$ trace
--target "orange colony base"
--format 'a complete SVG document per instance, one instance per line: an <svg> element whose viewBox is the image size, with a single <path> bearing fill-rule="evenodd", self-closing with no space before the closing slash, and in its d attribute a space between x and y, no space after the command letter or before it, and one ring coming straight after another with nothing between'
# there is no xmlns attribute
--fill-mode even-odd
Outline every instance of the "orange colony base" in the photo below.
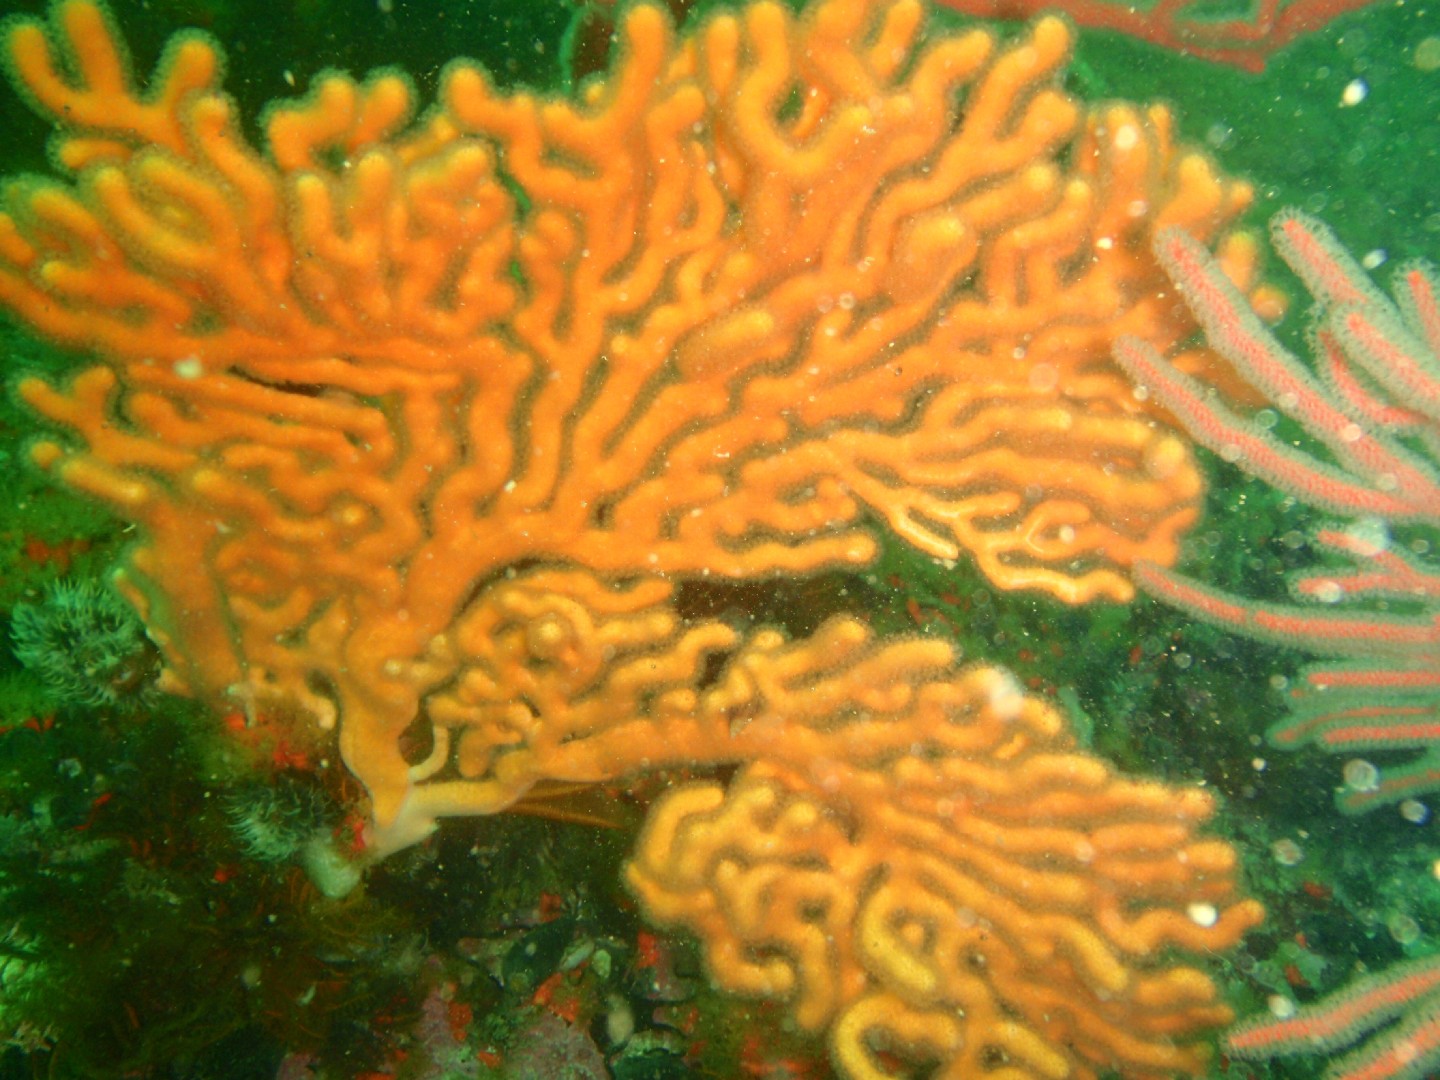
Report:
<svg viewBox="0 0 1440 1080"><path fill-rule="evenodd" d="M371 858L422 840L444 816L498 813L547 782L604 782L662 766L739 765L733 780L677 787L655 804L628 877L652 918L699 934L719 985L786 1001L800 1027L828 1034L837 1069L858 1079L937 1062L948 1077L1158 1077L1202 1068L1205 1029L1229 1018L1208 978L1173 953L1230 947L1261 913L1235 893L1232 849L1196 835L1212 806L1201 791L1126 780L1076 745L1060 715L992 667L958 668L952 646L935 639L880 640L857 618L834 618L807 638L678 614L675 588L865 567L885 542L976 564L997 588L1039 590L1070 603L1130 599L1133 563L1171 564L1203 490L1188 444L1137 402L1110 349L1124 335L1171 355L1195 330L1150 251L1155 231L1175 225L1205 242L1240 288L1253 289L1254 244L1227 230L1249 193L1173 142L1166 111L1113 105L1087 112L1058 88L1071 34L1052 18L1003 48L986 32L926 36L916 0L820 0L799 16L759 2L676 33L658 7L631 8L613 69L571 101L500 92L473 63L449 66L435 107L417 118L412 87L398 74L320 76L309 95L266 112L263 150L246 143L210 39L177 37L147 87L133 77L109 15L89 0L65 0L49 23L11 22L6 47L11 78L55 127L63 178L12 181L0 217L0 305L39 334L96 360L64 385L28 376L18 393L63 435L34 445L36 463L139 527L118 583L165 654L167 688L332 740L369 797Z"/></svg>

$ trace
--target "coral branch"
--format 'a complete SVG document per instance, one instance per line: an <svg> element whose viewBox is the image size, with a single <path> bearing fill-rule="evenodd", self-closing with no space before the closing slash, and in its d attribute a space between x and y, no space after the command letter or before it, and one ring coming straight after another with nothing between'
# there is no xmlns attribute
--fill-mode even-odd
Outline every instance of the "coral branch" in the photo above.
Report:
<svg viewBox="0 0 1440 1080"><path fill-rule="evenodd" d="M1175 230L1159 237L1156 252L1206 331L1207 337L1267 399L1293 418L1334 455L1334 465L1300 451L1218 403L1199 382L1170 367L1151 346L1130 338L1117 343L1116 356L1134 378L1167 405L1199 441L1252 474L1315 506L1343 514L1368 514L1398 521L1430 520L1440 515L1440 487L1432 463L1409 448L1393 433L1312 376L1303 363L1277 343L1203 248L1183 233ZM1327 273L1350 281L1363 275L1341 251L1305 276L1303 258L1291 237L1298 234L1313 246L1337 247L1323 235L1297 225L1298 217L1284 216L1276 221L1277 244L1304 277ZM1350 377L1390 368L1390 358L1383 354L1402 334L1398 327L1382 342L1352 340L1343 368ZM1322 341L1340 325L1367 321L1359 310L1336 310L1320 333ZM1391 401L1401 392L1392 385Z"/></svg>
<svg viewBox="0 0 1440 1080"><path fill-rule="evenodd" d="M1399 1024L1373 1035L1364 1046L1329 1066L1324 1075L1330 1080L1386 1080L1423 1077L1440 1065L1440 958L1428 957L1395 965L1382 972L1358 980L1283 1019L1260 1018L1237 1026L1226 1038L1227 1049L1237 1057L1254 1059L1301 1053L1332 1054L1399 1017L1405 1017Z"/></svg>
<svg viewBox="0 0 1440 1080"><path fill-rule="evenodd" d="M764 713L801 719L785 736L800 743L791 755L767 752L724 790L717 784L692 785L668 794L655 808L630 870L631 883L656 918L700 932L716 982L739 993L787 999L803 1028L830 1030L834 1057L845 1076L893 1077L895 1062L945 1062L944 1076L1093 1077L1088 1061L1137 1079L1195 1071L1204 1057L1173 1035L1224 1020L1208 980L1191 968L1154 969L1157 952L1235 941L1261 914L1251 901L1228 905L1235 857L1227 847L1192 836L1212 808L1204 794L1126 781L1074 747L1056 712L1021 693L1008 676L987 667L932 683L916 668L913 694L843 719L820 715L806 699L832 697L834 682L871 679L868 665L929 646L916 642L888 646L875 658L799 647L753 652L735 661L766 694L760 701L747 686L743 700ZM873 751L835 760L824 753L831 739ZM789 677L777 686L763 674L775 664ZM809 723L823 724L827 734L810 746Z"/></svg>
<svg viewBox="0 0 1440 1080"><path fill-rule="evenodd" d="M1168 349L1191 329L1161 292L1149 238L1163 224L1212 238L1230 275L1253 277L1254 245L1221 234L1249 194L1172 144L1167 114L1114 105L1088 117L1057 88L1070 34L1053 18L1004 51L982 31L921 43L921 9L911 0L827 0L799 18L770 3L715 16L678 40L660 9L640 5L626 17L618 66L578 104L494 91L484 71L461 61L446 70L439 109L418 123L410 85L398 75L323 76L308 96L267 112L268 155L245 145L230 100L215 88L219 49L193 34L171 50L149 94L126 71L109 23L88 0L63 0L49 28L21 19L8 35L14 74L57 124L62 159L80 162L76 181L28 180L9 188L0 222L0 303L41 332L104 360L63 388L27 377L19 393L80 443L40 442L34 457L68 486L103 499L143 530L122 582L167 655L170 686L207 698L298 711L339 731L344 758L370 791L382 833L398 820L412 782L397 743L431 689L448 679L447 635L486 587L519 561L581 566L601 575L752 578L868 563L884 531L940 559L972 554L998 586L1042 589L1072 602L1130 596L1133 561L1169 562L1196 510L1200 479L1182 443L1139 413L1108 351L1122 333Z"/></svg>
<svg viewBox="0 0 1440 1080"><path fill-rule="evenodd" d="M838 1066L857 1077L877 1075L882 1044L927 1065L999 1076L1158 1076L1198 1067L1197 1035L1228 1016L1205 976L1170 959L1171 948L1222 949L1260 916L1234 894L1230 848L1193 836L1210 811L1201 793L1120 780L993 671L965 674L940 641L875 642L858 621L837 618L806 639L677 613L674 589L867 566L887 541L942 559L970 556L997 587L1038 589L1071 603L1131 597L1130 566L1169 563L1200 502L1201 479L1186 445L1135 401L1109 350L1122 334L1167 351L1193 333L1150 249L1157 228L1201 235L1240 288L1253 283L1255 245L1227 230L1249 193L1173 142L1167 112L1113 104L1088 115L1060 89L1071 32L1052 17L1004 48L984 31L926 40L918 0L817 0L803 15L760 1L677 32L659 7L629 7L614 68L570 101L497 91L480 67L457 60L423 119L403 77L323 75L307 96L266 112L264 152L245 143L213 42L191 35L172 48L148 92L129 74L111 24L91 0L60 0L50 23L10 23L11 72L55 126L69 178L10 184L0 216L0 305L42 334L97 357L67 384L23 377L19 395L64 433L35 444L35 462L139 526L120 582L165 656L167 687L330 739L371 798L370 857L422 840L446 816L498 813L548 785L618 780L663 765L740 767L733 791L702 784L661 803L633 877L653 914L704 934L725 986L789 1000L801 1025L830 1033ZM755 799L810 825L795 855L743 881L693 847L692 813L745 821ZM737 887L746 905L706 921L697 912ZM727 943L754 933L777 947L728 956Z"/></svg>
<svg viewBox="0 0 1440 1080"><path fill-rule="evenodd" d="M1297 449L1205 393L1147 344L1130 339L1117 344L1117 358L1146 392L1168 407L1200 441L1244 469L1321 510L1358 516L1344 528L1322 528L1315 537L1317 549L1348 561L1344 568L1306 571L1290 579L1291 593L1305 603L1269 604L1222 592L1159 566L1137 566L1136 581L1150 593L1193 614L1250 637L1289 644L1332 658L1304 668L1287 717L1269 730L1271 743L1284 747L1314 744L1335 752L1420 750L1404 767L1347 769L1347 783L1337 798L1343 811L1355 813L1440 791L1440 575L1425 537L1409 552L1391 534L1406 525L1440 526L1440 321L1436 317L1436 276L1425 266L1406 267L1398 276L1394 304L1382 295L1324 225L1293 211L1274 222L1275 244L1315 297L1316 373L1267 333L1205 252L1192 239L1170 232L1159 237L1162 259L1214 345L1310 437L1315 450ZM1440 1063L1440 965L1432 956L1360 980L1287 1018L1249 1021L1230 1034L1227 1047L1239 1057L1264 1058L1300 1052L1333 1053L1401 1015L1404 1019L1329 1067L1330 1080L1383 1080L1429 1076Z"/></svg>
<svg viewBox="0 0 1440 1080"><path fill-rule="evenodd" d="M1301 573L1291 580L1291 593L1312 604L1346 604L1343 610L1258 602L1224 593L1157 566L1138 566L1135 579L1149 592L1208 620L1253 637L1289 644L1352 663L1316 665L1306 669L1294 694L1294 715L1269 733L1278 745L1293 746L1312 741L1331 748L1423 748L1427 753L1404 770L1385 769L1377 783L1343 793L1341 805L1354 812L1440 788L1440 730L1427 721L1440 703L1440 570L1422 555L1408 553L1391 536L1394 527L1440 524L1440 421L1431 403L1440 399L1440 354L1436 353L1435 276L1426 266L1408 267L1398 277L1395 304L1386 299L1322 224L1294 212L1278 216L1273 229L1277 247L1317 298L1314 339L1322 361L1318 375L1274 340L1202 247L1179 232L1159 237L1160 256L1215 347L1314 440L1316 451L1299 448L1230 409L1141 341L1117 342L1116 357L1148 394L1166 406L1200 441L1241 468L1317 508L1362 517L1346 528L1321 529L1316 546L1349 560L1350 567Z"/></svg>
<svg viewBox="0 0 1440 1080"><path fill-rule="evenodd" d="M1300 37L1321 30L1337 18L1374 4L1373 0L1258 0L1253 12L1223 20L1193 12L1204 5L1195 0L1162 0L1146 7L1107 0L1064 0L1058 5L1048 0L940 0L947 7L981 18L1029 19L1044 11L1060 10L1082 28L1120 32L1162 48L1255 72L1263 72L1270 57Z"/></svg>

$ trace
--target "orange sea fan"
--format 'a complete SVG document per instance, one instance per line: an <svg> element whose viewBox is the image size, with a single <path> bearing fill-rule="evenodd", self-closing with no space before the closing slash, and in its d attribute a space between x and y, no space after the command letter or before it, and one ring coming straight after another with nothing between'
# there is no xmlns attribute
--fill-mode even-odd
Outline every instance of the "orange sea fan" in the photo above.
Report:
<svg viewBox="0 0 1440 1080"><path fill-rule="evenodd" d="M0 303L41 332L103 359L63 389L29 378L20 393L45 416L82 434L83 446L40 443L35 459L144 527L123 581L167 655L173 686L205 697L288 703L326 726L342 718L342 748L388 826L411 788L397 738L452 665L432 652L478 590L518 561L539 560L614 575L757 577L868 563L884 529L938 559L969 555L1001 587L1042 589L1072 602L1132 595L1125 567L1140 557L1167 563L1196 508L1200 480L1183 444L1139 414L1108 352L1122 332L1168 347L1191 329L1164 291L1148 245L1155 225L1175 224L1212 239L1248 197L1196 155L1173 149L1166 113L1112 106L1087 117L1055 84L1070 36L1055 19L1003 53L983 31L922 42L920 5L832 0L797 18L771 3L713 17L678 41L658 8L634 9L615 71L579 104L494 92L481 69L458 62L445 75L440 106L418 122L403 78L326 76L306 98L267 113L268 154L242 142L212 42L192 34L173 46L147 93L136 88L104 11L86 0L57 5L51 29L21 20L8 35L12 74L59 127L59 155L77 178L12 185L0 223ZM1250 246L1236 238L1222 248L1238 277L1247 274Z"/></svg>
<svg viewBox="0 0 1440 1080"><path fill-rule="evenodd" d="M44 336L94 353L98 362L65 385L22 379L21 397L73 437L37 443L35 461L140 526L119 581L166 656L169 688L335 734L342 758L370 794L374 857L423 838L441 817L503 811L543 782L596 782L664 764L749 763L731 794L703 786L659 803L632 881L658 916L696 927L717 952L744 927L700 920L686 902L723 896L727 863L698 864L691 813L729 813L762 787L816 821L851 837L843 855L864 897L915 872L911 851L993 896L1045 878L1026 863L1120 841L1146 876L1135 892L1082 865L1058 882L1056 934L985 952L925 952L930 915L891 905L874 917L917 953L906 979L868 968L866 921L849 923L829 1006L812 1006L794 984L747 985L715 964L725 986L790 998L803 1024L830 1031L841 1068L873 1076L876 1048L1006 1075L1089 1075L1112 1062L1134 1077L1196 1067L1192 1034L1223 1015L1203 974L1159 965L1169 945L1227 946L1259 913L1233 896L1229 848L1190 837L1209 809L1190 792L1121 782L1070 744L1057 715L1024 705L1046 731L1033 761L985 717L999 672L958 673L948 644L874 641L859 622L837 619L806 640L677 614L675 583L801 575L870 563L886 535L939 559L972 558L997 587L1038 589L1069 602L1130 598L1132 562L1169 563L1201 493L1187 445L1138 407L1109 350L1121 334L1170 350L1193 330L1150 253L1156 226L1179 225L1215 247L1235 279L1249 284L1253 246L1223 233L1249 194L1173 143L1166 112L1114 104L1087 114L1058 87L1071 35L1053 18L1003 49L984 31L925 39L917 0L818 0L802 16L762 1L676 34L658 7L631 8L615 68L572 101L498 92L474 64L450 66L436 107L419 119L404 78L324 76L305 98L268 111L263 152L244 142L209 39L182 38L142 92L105 12L89 0L62 0L50 22L10 24L10 73L57 128L59 157L73 177L11 184L0 217L0 304ZM855 839L890 821L933 832L951 807L994 799L995 784L1017 786L1030 854L975 862L962 849ZM1088 1002L1055 1019L1015 1011L1039 964ZM1047 778L1047 796L1026 809L1021 758ZM998 965L993 985L978 987L962 968L982 955ZM757 893L752 917L785 923L792 913ZM792 954L801 941L778 929L760 950ZM914 902L942 906L951 886L925 886Z"/></svg>

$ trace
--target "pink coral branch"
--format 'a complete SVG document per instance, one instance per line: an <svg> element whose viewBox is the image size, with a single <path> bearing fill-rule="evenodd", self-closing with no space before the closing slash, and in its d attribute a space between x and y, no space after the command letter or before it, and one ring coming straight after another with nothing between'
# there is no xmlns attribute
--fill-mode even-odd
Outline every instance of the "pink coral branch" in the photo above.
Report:
<svg viewBox="0 0 1440 1080"><path fill-rule="evenodd" d="M1392 670L1361 666L1330 665L1307 672L1305 683L1317 691L1352 689L1364 689L1388 692L1423 691L1440 692L1440 670L1430 670L1419 668L1408 668Z"/></svg>
<svg viewBox="0 0 1440 1080"><path fill-rule="evenodd" d="M1352 786L1340 798L1341 808L1353 812L1440 788L1440 570L1423 545L1407 551L1392 536L1396 526L1440 527L1440 291L1430 268L1416 264L1401 272L1394 303L1384 297L1326 227L1304 214L1281 214L1272 226L1276 247L1316 298L1314 339L1321 376L1278 343L1228 281L1214 259L1183 233L1168 231L1157 240L1158 255L1214 346L1279 409L1293 417L1318 447L1300 449L1238 413L1151 348L1129 339L1116 346L1116 357L1147 394L1167 408L1195 438L1244 470L1316 508L1355 518L1349 526L1322 528L1315 536L1317 548L1348 560L1348 566L1309 569L1288 582L1299 604L1275 604L1227 593L1157 566L1138 566L1135 580L1151 594L1203 619L1256 639L1285 643L1332 659L1306 668L1292 696L1291 716L1270 729L1270 741L1286 748L1310 742L1334 751L1377 748L1426 751L1402 768L1385 768L1376 784Z"/></svg>
<svg viewBox="0 0 1440 1080"><path fill-rule="evenodd" d="M1422 995L1440 991L1440 957L1429 957L1422 960L1399 965L1380 974L1359 980L1338 994L1331 995L1285 1019L1252 1021L1237 1026L1225 1040L1231 1053L1244 1058L1273 1056L1279 1053L1333 1050L1347 1044L1359 1034L1400 1015L1408 1005Z"/></svg>
<svg viewBox="0 0 1440 1080"><path fill-rule="evenodd" d="M1292 582L1292 591L1299 597L1327 602L1337 591L1345 597L1375 596L1401 600L1432 600L1440 598L1440 575L1400 552L1387 548L1372 537L1335 529L1322 529L1315 535L1318 546L1359 559L1365 567L1339 571L1328 571L1299 575Z"/></svg>
<svg viewBox="0 0 1440 1080"><path fill-rule="evenodd" d="M1262 72L1269 57L1301 36L1321 29L1337 18L1370 5L1375 0L1295 0L1287 5L1278 0L1260 0L1253 15L1221 20L1198 18L1192 12L1200 5L1194 0L1161 0L1148 9L1109 0L1026 0L939 0L946 7L981 18L1028 19L1041 12L1060 9L1078 25L1085 28L1120 32L1163 48L1253 72Z"/></svg>
<svg viewBox="0 0 1440 1080"><path fill-rule="evenodd" d="M1284 1019L1263 1018L1240 1024L1225 1041L1230 1053L1240 1058L1257 1059L1299 1053L1330 1053L1400 1016L1403 1022L1375 1036L1359 1050L1345 1057L1326 1072L1327 1080L1386 1080L1393 1077L1417 1077L1427 1074L1440 1059L1440 957L1433 956L1400 964L1382 972L1359 980Z"/></svg>
<svg viewBox="0 0 1440 1080"><path fill-rule="evenodd" d="M1418 328L1432 355L1440 355L1440 296L1435 279L1422 264L1411 264L1402 270L1400 280L1403 287L1399 296L1400 305L1407 322Z"/></svg>
<svg viewBox="0 0 1440 1080"><path fill-rule="evenodd" d="M1440 722L1427 702L1406 707L1364 704L1317 713L1294 720L1275 731L1272 740L1278 745L1299 746L1308 743L1316 743L1332 750L1381 747L1423 748L1440 740Z"/></svg>
<svg viewBox="0 0 1440 1080"><path fill-rule="evenodd" d="M1317 347L1322 357L1322 374L1327 384L1348 408L1363 415L1369 424L1392 428L1412 428L1424 422L1419 414L1388 402L1379 397L1372 388L1361 381L1350 369L1347 357L1333 335L1327 332L1316 334Z"/></svg>
<svg viewBox="0 0 1440 1080"><path fill-rule="evenodd" d="M1152 347L1136 339L1124 339L1116 345L1115 356L1137 382L1162 403L1198 441L1227 460L1241 465L1248 473L1296 496L1309 504L1340 513L1410 518L1425 511L1414 502L1414 493L1380 491L1343 470L1302 454L1208 395L1203 384L1175 368ZM1440 513L1440 489L1422 493ZM1318 420L1320 408L1310 414ZM1325 412L1334 413L1327 405Z"/></svg>
<svg viewBox="0 0 1440 1080"><path fill-rule="evenodd" d="M1440 648L1440 619L1434 616L1410 617L1373 613L1324 611L1297 605L1267 604L1200 584L1185 576L1148 563L1136 567L1136 582L1152 595L1246 636L1301 647L1327 655L1346 656L1412 654L1417 657L1433 657Z"/></svg>
<svg viewBox="0 0 1440 1080"><path fill-rule="evenodd" d="M1315 378L1301 361L1279 344L1205 249L1180 230L1167 230L1156 240L1157 255L1206 332L1207 339L1251 383L1331 452L1339 467L1299 451L1225 407L1198 382L1175 369L1151 347L1134 338L1117 344L1116 358L1204 444L1252 474L1318 507L1339 513L1374 515L1397 521L1440 517L1440 489L1434 470L1377 423L1375 409L1359 410ZM1372 295L1368 284L1339 285L1354 266L1322 258L1334 239L1315 221L1311 242L1280 244L1283 253L1299 252L1293 260L1297 272L1324 296L1351 297ZM1338 339L1351 367L1362 365L1368 372L1382 369L1408 350L1397 325L1389 334ZM1299 215L1282 215L1274 227L1277 238L1291 236ZM1397 382L1383 388L1393 395L1401 393ZM1430 391L1440 398L1439 381Z"/></svg>

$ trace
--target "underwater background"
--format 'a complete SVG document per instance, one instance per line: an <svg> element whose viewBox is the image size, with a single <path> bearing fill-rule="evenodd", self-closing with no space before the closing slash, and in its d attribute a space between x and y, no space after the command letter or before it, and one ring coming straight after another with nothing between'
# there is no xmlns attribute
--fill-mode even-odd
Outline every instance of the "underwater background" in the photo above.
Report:
<svg viewBox="0 0 1440 1080"><path fill-rule="evenodd" d="M624 885L623 865L647 807L677 774L658 773L576 797L566 822L522 813L450 820L431 839L368 868L362 888L327 898L305 865L316 834L359 839L355 785L314 746L156 688L160 658L137 618L104 584L134 536L96 504L57 487L27 460L41 422L11 394L0 398L0 1007L0 1078L613 1077L618 1079L830 1077L825 1041L796 1032L781 1006L730 996L709 986L695 939L648 923ZM944 638L966 662L997 663L1070 716L1081 743L1128 774L1208 787L1220 800L1209 834L1229 839L1241 855L1243 891L1266 905L1266 921L1233 950L1200 959L1239 1018L1268 1012L1277 997L1305 1004L1400 962L1440 955L1440 844L1427 797L1357 815L1336 808L1350 759L1315 748L1281 749L1265 741L1310 653L1237 635L1151 598L1070 606L1032 592L998 589L964 558L944 563L890 540L870 568L754 584L712 585L705 604L801 635L838 612L860 612L877 634ZM1424 0L1380 0L1301 36L1252 72L1102 30L1080 29L1065 87L1082 99L1170 103L1180 138L1256 189L1243 223L1261 235L1275 213L1293 206L1323 219L1386 288L1393 268L1440 252L1440 9ZM324 0L153 0L111 5L139 72L150 72L175 30L199 27L224 45L229 89L252 136L266 101L300 92L321 69L403 68L427 103L448 60L468 55L503 85L562 95L603 63L607 10L539 0L331 2ZM1311 534L1328 516L1201 450L1209 492L1177 566L1234 595L1283 602L1286 576L1316 564ZM49 127L11 90L0 91L0 174L46 173ZM61 376L84 363L7 321L0 326L5 375ZM1321 1077L1338 1052L1260 1060L1213 1056L1211 1077ZM1291 299L1278 338L1306 356L1305 287L1270 253L1262 273ZM1440 1002L1415 992L1388 1013L1440 1042ZM1417 756L1405 748L1353 754L1383 767ZM929 15L936 29L972 25L967 16L936 6ZM0 15L44 15L45 4L0 0ZM1440 540L1421 523L1404 534L1416 552ZM1203 16L1221 20L1244 10L1216 3ZM1013 37L1022 23L992 24Z"/></svg>

